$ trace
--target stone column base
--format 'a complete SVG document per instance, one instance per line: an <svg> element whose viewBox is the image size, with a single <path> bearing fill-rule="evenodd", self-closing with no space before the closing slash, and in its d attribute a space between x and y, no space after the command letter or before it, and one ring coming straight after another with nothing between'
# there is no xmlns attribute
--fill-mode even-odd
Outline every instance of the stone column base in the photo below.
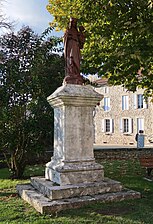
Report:
<svg viewBox="0 0 153 224"><path fill-rule="evenodd" d="M88 183L101 181L104 179L104 175L103 166L99 164L95 163L95 161L94 160L88 161L76 161L64 162L60 164L56 164L58 163L52 158L52 161L47 163L46 166L45 174L45 178L54 182L60 185L65 185L83 183Z"/></svg>

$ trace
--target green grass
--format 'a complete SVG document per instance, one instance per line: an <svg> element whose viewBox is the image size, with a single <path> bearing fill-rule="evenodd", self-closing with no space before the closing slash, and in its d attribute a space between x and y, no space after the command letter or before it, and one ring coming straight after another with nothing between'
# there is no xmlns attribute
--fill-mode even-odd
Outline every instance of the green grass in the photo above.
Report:
<svg viewBox="0 0 153 224"><path fill-rule="evenodd" d="M150 182L144 179L145 172L140 166L138 162L130 161L120 161L106 162L98 161L103 164L105 168L105 176L109 177L113 179L121 181L125 187L133 189L138 191L142 193L142 199L130 200L114 203L98 203L87 206L83 208L72 210L68 210L57 214L57 216L42 215L37 212L28 204L21 199L16 193L15 187L17 183L22 183L28 181L28 179L10 181L9 177L8 169L0 169L0 223L5 224L27 223L31 224L47 224L51 223L60 224L79 224L84 223L97 224L101 223L106 224L153 224L153 182ZM44 166L34 166L32 167L28 167L25 172L25 176L44 175Z"/></svg>

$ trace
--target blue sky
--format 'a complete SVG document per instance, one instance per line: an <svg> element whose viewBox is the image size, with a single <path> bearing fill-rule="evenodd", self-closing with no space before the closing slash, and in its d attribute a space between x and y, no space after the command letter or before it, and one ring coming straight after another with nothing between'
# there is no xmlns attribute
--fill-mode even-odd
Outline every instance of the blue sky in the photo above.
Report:
<svg viewBox="0 0 153 224"><path fill-rule="evenodd" d="M40 34L42 32L49 26L49 21L50 23L53 19L53 18L46 9L46 5L48 4L48 0L6 0L4 4L3 2L3 10L2 8L3 14L5 14L12 22L12 20L15 21L16 27L15 25L16 30L19 30L23 25L27 25L35 31L35 32ZM62 36L62 32L55 32L54 35L58 36Z"/></svg>

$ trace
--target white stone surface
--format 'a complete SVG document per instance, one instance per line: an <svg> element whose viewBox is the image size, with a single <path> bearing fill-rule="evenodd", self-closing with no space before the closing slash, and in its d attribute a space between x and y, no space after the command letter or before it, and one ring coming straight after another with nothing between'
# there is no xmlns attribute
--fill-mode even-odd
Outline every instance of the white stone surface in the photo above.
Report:
<svg viewBox="0 0 153 224"><path fill-rule="evenodd" d="M98 181L103 179L104 177L103 167L95 162L93 151L94 132L93 117L93 113L94 109L98 102L102 99L102 95L95 92L91 86L84 86L68 84L60 87L50 96L48 97L48 101L54 109L54 154L50 162L46 164L46 171L45 178L62 185L71 184L85 182L85 183Z"/></svg>

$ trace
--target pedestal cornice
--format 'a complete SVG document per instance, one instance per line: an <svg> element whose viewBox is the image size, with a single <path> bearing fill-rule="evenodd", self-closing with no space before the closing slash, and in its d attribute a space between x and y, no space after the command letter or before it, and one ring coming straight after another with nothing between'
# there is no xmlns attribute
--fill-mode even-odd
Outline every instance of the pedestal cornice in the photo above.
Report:
<svg viewBox="0 0 153 224"><path fill-rule="evenodd" d="M98 93L90 86L84 86L69 84L67 84L60 87L51 95L47 98L48 101L53 108L65 105L76 106L96 106L96 105L103 97L104 96Z"/></svg>

